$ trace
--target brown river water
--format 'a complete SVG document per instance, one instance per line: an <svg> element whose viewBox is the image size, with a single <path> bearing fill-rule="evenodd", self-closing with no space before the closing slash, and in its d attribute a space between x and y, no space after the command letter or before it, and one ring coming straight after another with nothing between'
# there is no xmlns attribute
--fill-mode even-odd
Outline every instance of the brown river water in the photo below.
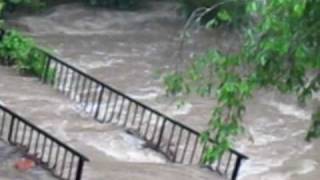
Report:
<svg viewBox="0 0 320 180"><path fill-rule="evenodd" d="M104 9L94 9L85 7L79 4L60 5L38 14L12 19L11 22L36 39L38 43L52 51L53 54L60 58L135 98L191 127L200 131L205 130L213 106L215 102L215 98L208 98L188 97L186 103L181 108L177 108L175 98L166 96L161 77L156 72L164 72L173 68L177 61L178 35L183 25L183 19L177 15L175 5L168 2L155 2L137 11L119 11ZM49 87L42 85L36 78L18 76L13 69L0 67L0 97L1 101L49 132L69 143L93 160L85 169L84 179L112 179L116 180L133 179L141 180L148 179L176 179L221 179L206 170L193 166L185 166L169 164L161 155L151 150L144 148L141 140L127 134L123 130L107 124L103 125L94 122L80 112L78 105L70 101ZM236 144L236 148L251 158L243 164L239 179L248 180L320 180L320 142L306 143L303 138L308 127L312 105L302 108L298 106L294 97L282 95L272 90L265 90L256 93L252 101L248 102L248 110L244 121L254 138L252 142L248 137L240 138ZM197 30L188 41L183 55L187 60L202 52L209 47L230 51L236 50L241 40L236 34L221 29L217 30ZM36 177L46 177L41 174L30 173ZM312 103L317 102L320 98L315 98Z"/></svg>

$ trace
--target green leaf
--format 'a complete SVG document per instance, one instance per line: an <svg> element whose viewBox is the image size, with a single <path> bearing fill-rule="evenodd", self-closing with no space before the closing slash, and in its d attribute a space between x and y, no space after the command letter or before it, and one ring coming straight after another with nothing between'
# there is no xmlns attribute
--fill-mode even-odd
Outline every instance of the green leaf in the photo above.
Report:
<svg viewBox="0 0 320 180"><path fill-rule="evenodd" d="M257 7L257 2L255 1L253 1L247 5L247 10L249 13L256 12L258 8Z"/></svg>
<svg viewBox="0 0 320 180"><path fill-rule="evenodd" d="M218 13L218 15L217 15L219 19L223 21L228 21L229 23L232 19L232 18L228 11L224 10L220 10Z"/></svg>

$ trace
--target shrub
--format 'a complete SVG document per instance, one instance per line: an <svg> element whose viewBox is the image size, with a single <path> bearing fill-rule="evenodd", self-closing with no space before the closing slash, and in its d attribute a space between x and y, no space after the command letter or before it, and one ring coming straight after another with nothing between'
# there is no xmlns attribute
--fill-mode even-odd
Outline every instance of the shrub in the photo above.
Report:
<svg viewBox="0 0 320 180"><path fill-rule="evenodd" d="M18 69L21 73L26 73L34 75L41 76L43 71L44 64L46 56L43 52L37 49L36 48L34 41L30 39L25 37L20 33L16 31L10 31L5 33L2 38L0 44L0 62L3 64L12 65L16 65Z"/></svg>

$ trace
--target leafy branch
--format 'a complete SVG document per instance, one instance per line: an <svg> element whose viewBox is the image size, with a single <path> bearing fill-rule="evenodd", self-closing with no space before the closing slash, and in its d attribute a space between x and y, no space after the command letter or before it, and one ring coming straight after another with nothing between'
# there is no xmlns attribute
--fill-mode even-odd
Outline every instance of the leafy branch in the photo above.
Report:
<svg viewBox="0 0 320 180"><path fill-rule="evenodd" d="M320 0L275 0L262 2L258 0L248 0L246 3L246 13L242 15L249 18L250 21L245 28L245 41L240 51L234 54L224 54L216 50L211 50L206 54L197 58L188 69L182 72L171 74L165 79L167 84L167 90L174 93L183 92L191 93L194 86L202 91L195 91L201 95L210 95L211 88L207 88L209 84L199 82L207 82L207 69L214 70L210 77L214 76L216 85L215 96L218 102L212 113L208 129L204 134L204 140L209 139L215 139L219 145L208 149L207 154L204 158L204 162L211 162L215 160L225 152L232 144L234 138L245 130L244 126L242 122L245 111L245 104L256 90L267 87L275 87L280 91L284 93L295 93L299 99L304 100L320 90L320 85L319 74L310 79L310 72L319 72L320 68L320 35L319 30L320 4ZM307 140L320 136L319 115L318 110L314 114L311 127L307 136ZM233 17L231 16L225 15L225 17Z"/></svg>

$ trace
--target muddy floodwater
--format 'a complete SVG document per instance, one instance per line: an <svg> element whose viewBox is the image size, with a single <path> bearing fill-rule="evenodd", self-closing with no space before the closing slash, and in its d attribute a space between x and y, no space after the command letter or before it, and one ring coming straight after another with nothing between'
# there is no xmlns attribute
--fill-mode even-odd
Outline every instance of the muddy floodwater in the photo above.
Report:
<svg viewBox="0 0 320 180"><path fill-rule="evenodd" d="M40 167L38 166L29 171L25 172L18 171L18 170L14 168L16 162L22 159L23 158L23 154L17 149L12 147L8 144L2 141L0 141L0 179L3 180L39 180L44 179L48 180L52 180L56 179L52 177L49 173L45 171Z"/></svg>
<svg viewBox="0 0 320 180"><path fill-rule="evenodd" d="M60 5L38 14L12 19L11 23L16 25L27 34L35 38L39 44L49 49L55 55L60 58L135 98L193 128L200 131L206 128L210 113L215 104L215 98L208 98L188 97L184 106L177 108L175 98L166 96L159 72L167 71L173 68L177 62L178 38L179 32L183 26L183 19L177 15L176 5L168 2L153 2L148 6L136 11L118 11L106 9L95 9L86 7L80 4L72 4ZM213 174L194 166L183 166L168 164L160 154L144 148L141 140L127 134L122 130L110 125L102 125L86 119L86 115L80 113L76 104L69 101L53 90L38 83L35 78L17 76L13 69L1 68L0 97L2 101L36 122L42 127L76 147L93 159L93 163L87 167L84 179L220 179ZM256 93L252 101L248 102L248 107L245 122L254 139L250 140L244 137L237 141L236 148L251 158L243 164L239 179L248 180L320 180L320 142L306 143L304 137L309 124L312 105L302 108L298 106L294 97L282 95L272 90L265 90ZM184 53L184 58L189 59L202 52L208 47L217 48L227 51L235 51L239 45L240 39L236 34L221 29L217 30L197 30L188 41ZM310 104L320 100L317 96Z"/></svg>

